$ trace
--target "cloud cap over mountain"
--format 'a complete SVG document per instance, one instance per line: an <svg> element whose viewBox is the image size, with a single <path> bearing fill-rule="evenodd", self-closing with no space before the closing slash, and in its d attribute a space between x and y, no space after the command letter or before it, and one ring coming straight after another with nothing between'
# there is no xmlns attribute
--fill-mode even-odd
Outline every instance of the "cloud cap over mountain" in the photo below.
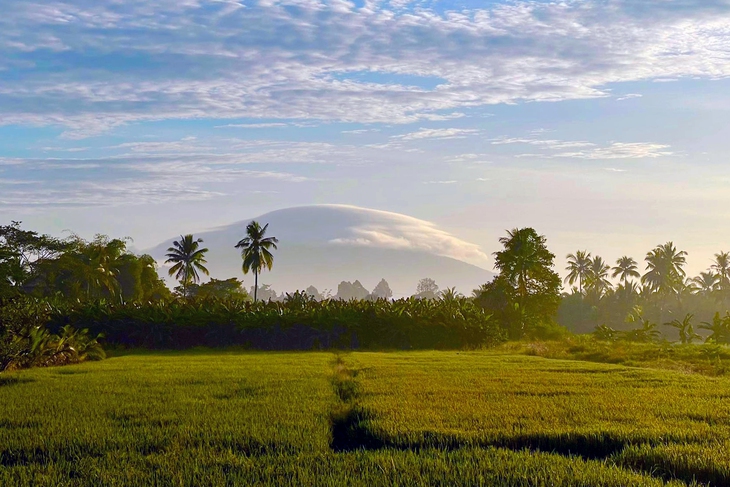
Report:
<svg viewBox="0 0 730 487"><path fill-rule="evenodd" d="M271 284L279 292L305 288L310 285L334 290L341 280L360 280L368 288L374 287L381 278L385 278L398 296L413 294L418 280L424 277L434 278L442 287L455 286L464 293L468 293L476 286L491 279L492 274L485 269L489 264L487 255L478 245L464 241L438 228L432 223L401 214L344 205L312 205L278 210L253 218L263 224L269 224L269 234L280 239L273 271L262 276L262 282ZM196 235L203 238L205 246L209 248L208 259L212 276L219 278L241 275L241 258L234 246L244 235L248 219L225 227ZM171 239L150 251L162 263L165 249L171 244ZM251 279L246 277L248 287Z"/></svg>

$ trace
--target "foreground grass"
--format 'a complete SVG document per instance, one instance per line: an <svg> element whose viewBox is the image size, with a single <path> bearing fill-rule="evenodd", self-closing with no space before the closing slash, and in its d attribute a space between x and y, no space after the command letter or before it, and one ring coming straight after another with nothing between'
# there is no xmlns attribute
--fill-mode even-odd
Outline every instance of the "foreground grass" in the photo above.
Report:
<svg viewBox="0 0 730 487"><path fill-rule="evenodd" d="M697 479L723 485L730 483L727 461L721 457L728 450L719 447L730 440L730 380L658 370L630 368L605 364L479 353L445 353L359 354L352 358L352 367L360 369L361 397L358 406L357 429L364 438L378 438L383 444L401 448L457 448L465 446L498 446L513 449L527 448L605 460L624 466L661 475L665 478Z"/></svg>
<svg viewBox="0 0 730 487"><path fill-rule="evenodd" d="M727 379L579 362L560 361L487 352L352 353L338 358L328 353L256 353L188 352L120 356L102 362L0 375L0 486L182 485L400 485L631 486L688 485L695 479L714 485L727 485L730 405Z"/></svg>

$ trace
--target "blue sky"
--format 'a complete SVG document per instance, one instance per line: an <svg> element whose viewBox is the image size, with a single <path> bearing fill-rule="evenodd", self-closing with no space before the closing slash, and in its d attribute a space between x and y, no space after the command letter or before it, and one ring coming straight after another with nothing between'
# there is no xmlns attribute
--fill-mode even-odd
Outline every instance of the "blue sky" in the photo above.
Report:
<svg viewBox="0 0 730 487"><path fill-rule="evenodd" d="M530 224L546 235L557 255L585 248L611 261L626 253L640 259L652 245L671 240L690 252L690 271L704 270L714 252L730 249L730 136L730 2L726 0L570 0L566 1L382 0L62 0L51 2L4 0L0 28L0 221L23 220L30 227L56 234L68 229L90 237L96 232L131 236L142 249L177 234L207 229L283 207L316 203L342 203L404 213L432 222L491 253L506 228Z"/></svg>

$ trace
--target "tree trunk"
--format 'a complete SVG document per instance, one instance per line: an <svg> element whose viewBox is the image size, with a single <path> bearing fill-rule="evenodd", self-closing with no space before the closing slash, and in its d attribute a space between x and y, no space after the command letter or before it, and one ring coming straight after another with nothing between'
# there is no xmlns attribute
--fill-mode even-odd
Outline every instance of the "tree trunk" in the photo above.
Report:
<svg viewBox="0 0 730 487"><path fill-rule="evenodd" d="M254 269L255 280L254 297L254 301L256 304L257 300L258 282L258 273L256 269Z"/></svg>

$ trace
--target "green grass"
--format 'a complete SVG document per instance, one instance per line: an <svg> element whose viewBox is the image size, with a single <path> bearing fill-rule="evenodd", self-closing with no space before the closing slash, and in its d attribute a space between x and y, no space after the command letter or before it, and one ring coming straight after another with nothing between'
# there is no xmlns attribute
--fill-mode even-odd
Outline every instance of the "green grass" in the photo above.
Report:
<svg viewBox="0 0 730 487"><path fill-rule="evenodd" d="M573 335L560 340L525 342L508 342L498 347L497 351L507 354L522 354L547 358L575 360L603 363L619 364L628 366L658 368L714 376L726 375L730 370L730 346L713 344L684 345L673 343L639 343L623 341L610 342L597 340L589 335Z"/></svg>
<svg viewBox="0 0 730 487"><path fill-rule="evenodd" d="M74 366L0 374L0 486L187 485L404 485L630 486L690 485L694 479L714 485L726 485L730 479L727 456L730 439L730 380L700 375L488 352L433 352L353 353L339 356L329 353L256 353L199 351L179 353L133 354Z"/></svg>

